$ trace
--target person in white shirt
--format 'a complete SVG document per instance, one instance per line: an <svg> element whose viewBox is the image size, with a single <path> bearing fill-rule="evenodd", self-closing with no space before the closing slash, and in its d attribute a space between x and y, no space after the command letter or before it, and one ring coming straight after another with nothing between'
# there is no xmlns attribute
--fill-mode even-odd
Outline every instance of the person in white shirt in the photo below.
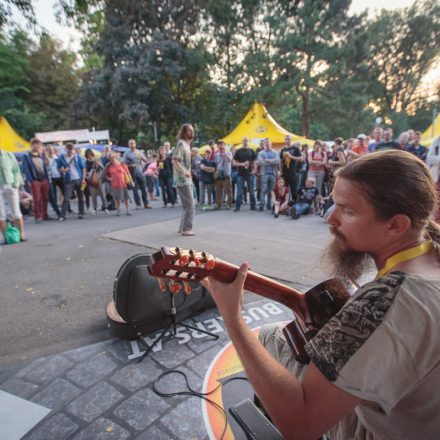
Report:
<svg viewBox="0 0 440 440"><path fill-rule="evenodd" d="M440 168L439 170L440 162L440 137L437 137L434 141L431 147L428 152L427 157L427 164L429 168L433 178L434 182L438 182L440 174Z"/></svg>

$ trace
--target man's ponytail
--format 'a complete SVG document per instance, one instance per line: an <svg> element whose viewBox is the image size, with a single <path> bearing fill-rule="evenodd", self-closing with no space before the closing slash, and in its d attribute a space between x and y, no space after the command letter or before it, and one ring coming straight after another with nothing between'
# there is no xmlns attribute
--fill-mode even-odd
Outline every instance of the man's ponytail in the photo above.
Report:
<svg viewBox="0 0 440 440"><path fill-rule="evenodd" d="M440 261L440 225L430 219L427 224L425 228L425 238L430 239L431 239L433 243L436 256L439 261Z"/></svg>

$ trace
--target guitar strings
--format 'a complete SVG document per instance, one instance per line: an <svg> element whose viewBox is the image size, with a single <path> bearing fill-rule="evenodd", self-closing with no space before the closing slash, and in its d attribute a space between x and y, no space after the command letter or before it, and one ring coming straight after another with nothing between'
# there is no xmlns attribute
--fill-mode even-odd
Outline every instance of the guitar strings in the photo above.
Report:
<svg viewBox="0 0 440 440"><path fill-rule="evenodd" d="M215 388L205 393L199 392L191 388L189 384L187 375L183 372L179 370L171 370L161 374L160 376L153 381L153 390L158 396L167 398L172 397L185 395L186 396L198 397L204 400L216 408L222 415L224 419L224 425L220 440L223 440L225 434L227 429L228 423L227 416L226 412L223 407L207 397L215 392L226 384L235 380L243 380L248 381L247 377L235 377L226 379L223 383L219 383ZM158 390L157 385L159 381L170 374L178 374L184 377L187 390L168 393Z"/></svg>

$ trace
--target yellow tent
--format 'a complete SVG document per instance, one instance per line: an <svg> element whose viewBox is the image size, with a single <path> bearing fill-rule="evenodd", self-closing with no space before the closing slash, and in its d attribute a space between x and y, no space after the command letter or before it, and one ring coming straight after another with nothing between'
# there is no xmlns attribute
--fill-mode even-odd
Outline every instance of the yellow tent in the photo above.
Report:
<svg viewBox="0 0 440 440"><path fill-rule="evenodd" d="M17 134L14 130L9 124L5 117L0 117L0 149L11 152L24 152L30 150L30 144Z"/></svg>
<svg viewBox="0 0 440 440"><path fill-rule="evenodd" d="M265 138L269 138L274 146L281 146L285 144L285 135L290 135L293 142L298 142L312 144L313 141L302 136L297 135L288 131L279 125L269 113L264 105L259 103L255 103L248 112L244 118L235 128L231 133L222 139L226 144L233 145L241 144L243 137L247 137L251 143L259 144L260 140Z"/></svg>
<svg viewBox="0 0 440 440"><path fill-rule="evenodd" d="M440 114L438 114L433 124L430 125L422 134L421 138L420 143L425 146L431 146L435 138L439 137L440 135Z"/></svg>

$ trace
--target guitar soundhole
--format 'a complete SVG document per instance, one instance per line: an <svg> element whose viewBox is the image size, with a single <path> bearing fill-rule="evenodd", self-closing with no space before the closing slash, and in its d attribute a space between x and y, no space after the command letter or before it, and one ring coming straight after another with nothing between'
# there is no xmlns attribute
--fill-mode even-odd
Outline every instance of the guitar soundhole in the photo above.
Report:
<svg viewBox="0 0 440 440"><path fill-rule="evenodd" d="M334 302L334 298L332 296L328 291L329 290L325 290L319 294L319 299L322 305L327 306L333 303Z"/></svg>

